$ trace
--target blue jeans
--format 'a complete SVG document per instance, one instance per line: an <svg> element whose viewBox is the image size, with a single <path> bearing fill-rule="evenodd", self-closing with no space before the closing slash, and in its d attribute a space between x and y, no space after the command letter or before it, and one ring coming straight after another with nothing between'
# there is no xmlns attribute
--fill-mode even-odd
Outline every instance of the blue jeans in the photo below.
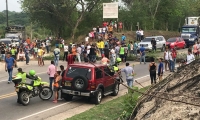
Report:
<svg viewBox="0 0 200 120"><path fill-rule="evenodd" d="M29 62L29 55L27 54L25 54L26 62L27 65Z"/></svg>
<svg viewBox="0 0 200 120"><path fill-rule="evenodd" d="M49 77L49 80L50 82L49 86L52 90L52 84L54 80L54 77Z"/></svg>
<svg viewBox="0 0 200 120"><path fill-rule="evenodd" d="M127 83L128 86L132 88L133 86L133 79L126 79Z"/></svg>
<svg viewBox="0 0 200 120"><path fill-rule="evenodd" d="M12 80L12 75L13 69L7 69L8 71L9 79L8 77L8 82L11 82Z"/></svg>
<svg viewBox="0 0 200 120"><path fill-rule="evenodd" d="M134 55L137 56L137 49L134 49L133 52Z"/></svg>
<svg viewBox="0 0 200 120"><path fill-rule="evenodd" d="M173 60L169 60L169 70L171 71L175 70L173 69L174 63L174 61Z"/></svg>
<svg viewBox="0 0 200 120"><path fill-rule="evenodd" d="M174 71L175 70L176 58L173 58L173 59L172 71Z"/></svg>
<svg viewBox="0 0 200 120"><path fill-rule="evenodd" d="M49 53L49 46L46 46L47 53Z"/></svg>
<svg viewBox="0 0 200 120"><path fill-rule="evenodd" d="M140 65L143 59L145 65L146 62L145 61L145 54L144 56L140 56Z"/></svg>
<svg viewBox="0 0 200 120"><path fill-rule="evenodd" d="M54 56L54 62L55 66L58 66L59 58L59 56Z"/></svg>
<svg viewBox="0 0 200 120"><path fill-rule="evenodd" d="M1 54L1 60L3 60L4 62L5 58L5 54Z"/></svg>

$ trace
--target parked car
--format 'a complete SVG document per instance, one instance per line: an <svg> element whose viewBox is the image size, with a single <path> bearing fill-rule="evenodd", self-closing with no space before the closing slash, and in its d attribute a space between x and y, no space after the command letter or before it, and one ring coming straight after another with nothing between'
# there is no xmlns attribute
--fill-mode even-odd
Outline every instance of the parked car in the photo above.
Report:
<svg viewBox="0 0 200 120"><path fill-rule="evenodd" d="M109 95L111 94L115 96L118 95L119 89L119 83L115 81L117 80L117 79L113 72L112 73L108 67L108 66L100 64L95 64L95 66L91 64L87 63L76 63L68 66L65 72L65 75L62 80L62 91L61 89L62 98L63 98L68 101L71 100L72 100L73 96L83 96L91 98L91 99L95 104L99 104L101 101L103 96Z"/></svg>
<svg viewBox="0 0 200 120"><path fill-rule="evenodd" d="M166 43L166 41L164 37L162 36L153 36L149 37L145 37L139 44L138 42L138 51L142 45L143 45L146 50L152 50L152 46L151 41L153 37L155 39L157 44L156 45L157 49L161 49L161 51L164 51Z"/></svg>
<svg viewBox="0 0 200 120"><path fill-rule="evenodd" d="M166 44L170 49L174 48L178 49L182 49L186 48L186 44L183 38L179 37L175 37L173 38L169 38L166 43Z"/></svg>

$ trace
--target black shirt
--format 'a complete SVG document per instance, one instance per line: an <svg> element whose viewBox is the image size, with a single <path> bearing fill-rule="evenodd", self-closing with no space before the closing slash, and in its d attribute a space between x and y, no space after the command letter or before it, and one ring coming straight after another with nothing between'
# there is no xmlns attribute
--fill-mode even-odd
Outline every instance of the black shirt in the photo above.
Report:
<svg viewBox="0 0 200 120"><path fill-rule="evenodd" d="M1 54L5 54L5 52L6 52L4 48L1 48Z"/></svg>
<svg viewBox="0 0 200 120"><path fill-rule="evenodd" d="M108 48L104 48L103 50L105 55L109 55L109 49Z"/></svg>
<svg viewBox="0 0 200 120"><path fill-rule="evenodd" d="M156 44L156 40L151 40L151 44L155 46Z"/></svg>
<svg viewBox="0 0 200 120"><path fill-rule="evenodd" d="M92 55L96 55L96 54L95 50L96 52L95 48L90 48L90 53L88 54Z"/></svg>

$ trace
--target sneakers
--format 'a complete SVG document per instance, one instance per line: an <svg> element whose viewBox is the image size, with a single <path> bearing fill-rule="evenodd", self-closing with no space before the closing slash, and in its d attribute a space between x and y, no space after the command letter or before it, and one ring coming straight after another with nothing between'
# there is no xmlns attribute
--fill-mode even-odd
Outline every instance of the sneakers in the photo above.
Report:
<svg viewBox="0 0 200 120"><path fill-rule="evenodd" d="M8 81L8 84L12 83L10 82L12 81Z"/></svg>

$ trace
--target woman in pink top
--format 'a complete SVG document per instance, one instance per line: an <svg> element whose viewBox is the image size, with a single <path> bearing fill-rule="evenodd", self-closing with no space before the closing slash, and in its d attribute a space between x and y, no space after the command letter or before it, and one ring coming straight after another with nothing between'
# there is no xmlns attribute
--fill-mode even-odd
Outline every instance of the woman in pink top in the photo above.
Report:
<svg viewBox="0 0 200 120"><path fill-rule="evenodd" d="M103 57L101 61L102 63L102 64L106 65L111 61L109 59L104 56L106 55L102 55L102 57Z"/></svg>
<svg viewBox="0 0 200 120"><path fill-rule="evenodd" d="M54 76L56 72L56 68L54 64L54 61L51 61L51 65L49 65L47 72L47 73L49 76L50 86L49 86L52 90L52 84L54 80Z"/></svg>

